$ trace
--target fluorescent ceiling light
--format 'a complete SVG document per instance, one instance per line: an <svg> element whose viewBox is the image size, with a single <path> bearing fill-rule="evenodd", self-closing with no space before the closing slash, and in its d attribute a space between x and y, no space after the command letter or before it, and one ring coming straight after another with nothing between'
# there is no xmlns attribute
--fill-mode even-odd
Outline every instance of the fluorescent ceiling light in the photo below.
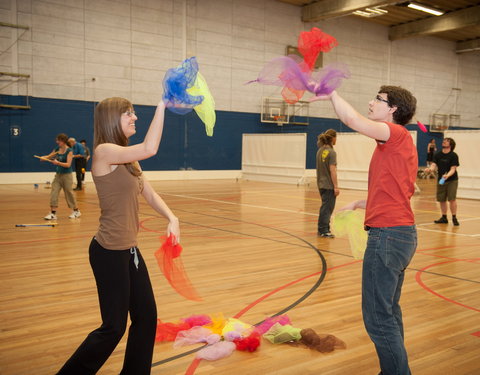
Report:
<svg viewBox="0 0 480 375"><path fill-rule="evenodd" d="M372 8L367 8L364 10L358 10L352 13L355 15L361 16L369 18L383 15L388 13L388 11L383 9L380 9L379 7L376 7Z"/></svg>
<svg viewBox="0 0 480 375"><path fill-rule="evenodd" d="M414 9L438 16L439 16L445 13L444 12L419 4L414 2L410 2L407 6L410 8Z"/></svg>

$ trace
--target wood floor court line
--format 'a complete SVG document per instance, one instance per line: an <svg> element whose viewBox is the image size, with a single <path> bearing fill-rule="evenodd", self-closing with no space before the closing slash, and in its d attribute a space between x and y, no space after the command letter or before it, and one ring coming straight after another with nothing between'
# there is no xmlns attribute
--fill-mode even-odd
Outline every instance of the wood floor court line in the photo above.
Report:
<svg viewBox="0 0 480 375"><path fill-rule="evenodd" d="M262 209L299 214L303 214L313 216L318 216L318 212L314 213L303 211L297 211L282 209L277 209L272 207L260 206L254 206L246 204L235 202L231 202L215 199L216 200L210 199L202 198L191 196L186 196L175 194L167 194L170 195L189 199L211 201L209 202L229 204ZM420 227L429 225L433 225L432 222L427 222L423 223L416 223L417 229L441 233L446 233L450 235L471 236L480 236L480 234L464 234L452 232L446 232L439 230L432 229L426 228L417 228ZM480 220L480 217L476 216L471 218L463 219L462 217L462 222L476 220ZM438 212L436 211L430 211L423 211L426 212ZM322 200L318 200L319 202Z"/></svg>
<svg viewBox="0 0 480 375"><path fill-rule="evenodd" d="M236 353L220 361L198 363L194 375L314 375L378 374L378 364L373 346L364 329L361 314L361 261L353 260L347 238L325 239L316 236L316 218L320 202L315 184L305 186L224 180L209 181L160 181L151 183L179 218L182 230L183 262L190 278L205 300L199 303L188 301L177 295L160 273L153 254L167 224L141 200L140 219L144 225L139 234L139 247L148 266L156 298L159 317L164 321L173 321L191 314L222 312L228 317L237 314L255 301L260 301L241 315L243 321L253 324L295 302L314 286L322 267L321 262L306 242L321 252L327 264L327 272L320 286L287 313L294 326L336 335L347 343L347 349L325 354L263 342L257 353ZM49 190L41 188L36 192L28 185L0 186L0 265L3 271L0 275L0 374L5 375L51 375L58 369L84 338L100 322L95 285L88 261L88 244L98 225L99 208L93 184L87 184L86 190L76 193L82 214L79 220L67 219L69 211L61 195L58 224L55 228L14 228L15 223L40 222L48 209ZM478 256L480 247L476 217L480 209L480 201L458 199L460 227L433 225L440 212L434 198L435 183L431 181L417 181L423 191L411 199L418 224L418 250L406 272L402 300L407 348L413 374L473 375L480 372L480 337L472 334L479 331L479 312L462 306L480 309L478 286L480 279ZM174 350L171 343L155 344L152 375L183 375L192 364L197 346ZM117 375L121 368L126 341L124 337L98 375ZM365 197L365 191L342 190L337 205ZM416 277L436 293L458 303L452 303L429 292L417 282Z"/></svg>
<svg viewBox="0 0 480 375"><path fill-rule="evenodd" d="M480 311L476 309L449 299L434 292L422 282L418 281L420 285L421 286L428 291L435 294L441 298L444 298L446 301L454 303L459 305L460 306L471 309L475 311ZM418 270L420 269L416 269L410 268L407 270L411 271L415 271L417 275L421 275L423 273L428 273L438 275L438 276L449 277L449 275L448 275L437 273L427 271L425 270L431 266L429 266L424 269ZM469 261L471 260L455 259L451 260L448 261ZM476 281L458 278L456 278L457 280L466 281L471 281L476 282ZM417 280L421 280L421 276L417 276ZM351 263L347 263L346 265L349 265L353 263ZM307 279L310 276L306 276ZM427 254L425 255L429 255L431 254ZM435 265L437 264L433 264L433 266ZM432 250L434 249L429 249Z"/></svg>
<svg viewBox="0 0 480 375"><path fill-rule="evenodd" d="M320 286L324 279L327 272L325 259L317 249L310 245L318 254L321 258L323 267L322 271L314 274L305 276L297 280L295 280L285 285L280 286L254 301L233 316L233 318L239 319L249 310L260 302L266 299L281 290L289 286L320 274L319 278L311 288L293 303L272 315L269 317L274 317L285 314L306 299ZM181 355L175 356L152 364L152 368L162 364L196 352L203 348L203 346L201 346L196 349L186 352ZM260 324L265 320L263 320L253 324L255 326ZM192 364L196 362L193 360Z"/></svg>

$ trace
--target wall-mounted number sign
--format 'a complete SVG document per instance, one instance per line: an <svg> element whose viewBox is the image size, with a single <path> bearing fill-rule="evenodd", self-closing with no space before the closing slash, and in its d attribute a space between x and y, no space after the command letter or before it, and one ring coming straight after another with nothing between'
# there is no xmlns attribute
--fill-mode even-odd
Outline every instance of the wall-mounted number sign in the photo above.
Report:
<svg viewBox="0 0 480 375"><path fill-rule="evenodd" d="M16 137L20 136L21 132L21 130L19 126L17 125L13 125L12 127L11 125L10 132L11 130L11 135L12 137Z"/></svg>

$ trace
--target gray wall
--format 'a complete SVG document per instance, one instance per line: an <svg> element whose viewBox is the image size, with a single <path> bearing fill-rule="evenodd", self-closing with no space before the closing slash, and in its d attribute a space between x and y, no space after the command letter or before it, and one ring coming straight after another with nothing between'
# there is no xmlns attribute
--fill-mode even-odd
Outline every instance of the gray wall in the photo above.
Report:
<svg viewBox="0 0 480 375"><path fill-rule="evenodd" d="M340 45L324 56L324 63L340 61L349 65L353 76L338 89L359 111L366 112L367 104L381 84L389 83L406 87L416 95L419 103L417 118L427 124L432 113L460 113L462 126L480 128L480 53L454 54L455 43L432 37L423 37L390 42L387 35L387 28L353 16L309 24L301 23L300 8L270 0L0 0L0 21L29 26L28 32L0 26L0 71L30 74L27 92L34 97L97 101L110 96L125 96L136 104L153 105L160 99L162 90L161 82L166 70L179 64L184 57L195 55L214 96L219 110L259 113L262 96L279 96L279 88L243 84L247 80L255 79L265 62L284 53L286 45L295 45L300 32L316 26L336 37ZM2 76L0 95L24 95L27 89L24 81L11 84ZM326 103L314 103L310 110L310 116L334 118L331 106Z"/></svg>

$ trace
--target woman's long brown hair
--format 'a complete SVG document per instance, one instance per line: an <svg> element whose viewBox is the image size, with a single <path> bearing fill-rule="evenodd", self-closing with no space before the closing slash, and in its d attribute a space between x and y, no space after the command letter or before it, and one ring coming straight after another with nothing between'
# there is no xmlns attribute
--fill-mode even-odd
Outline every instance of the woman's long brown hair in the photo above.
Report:
<svg viewBox="0 0 480 375"><path fill-rule="evenodd" d="M128 146L128 139L125 135L122 129L120 120L122 114L133 108L132 104L126 99L118 97L111 97L103 100L96 106L94 116L94 149L99 145L105 143L113 143L122 146ZM138 176L142 173L137 162L125 163L125 165L128 171L134 176Z"/></svg>
<svg viewBox="0 0 480 375"><path fill-rule="evenodd" d="M317 146L320 147L324 145L328 145L332 147L333 147L333 139L337 137L337 132L333 129L328 129L328 130L321 134L317 136Z"/></svg>

